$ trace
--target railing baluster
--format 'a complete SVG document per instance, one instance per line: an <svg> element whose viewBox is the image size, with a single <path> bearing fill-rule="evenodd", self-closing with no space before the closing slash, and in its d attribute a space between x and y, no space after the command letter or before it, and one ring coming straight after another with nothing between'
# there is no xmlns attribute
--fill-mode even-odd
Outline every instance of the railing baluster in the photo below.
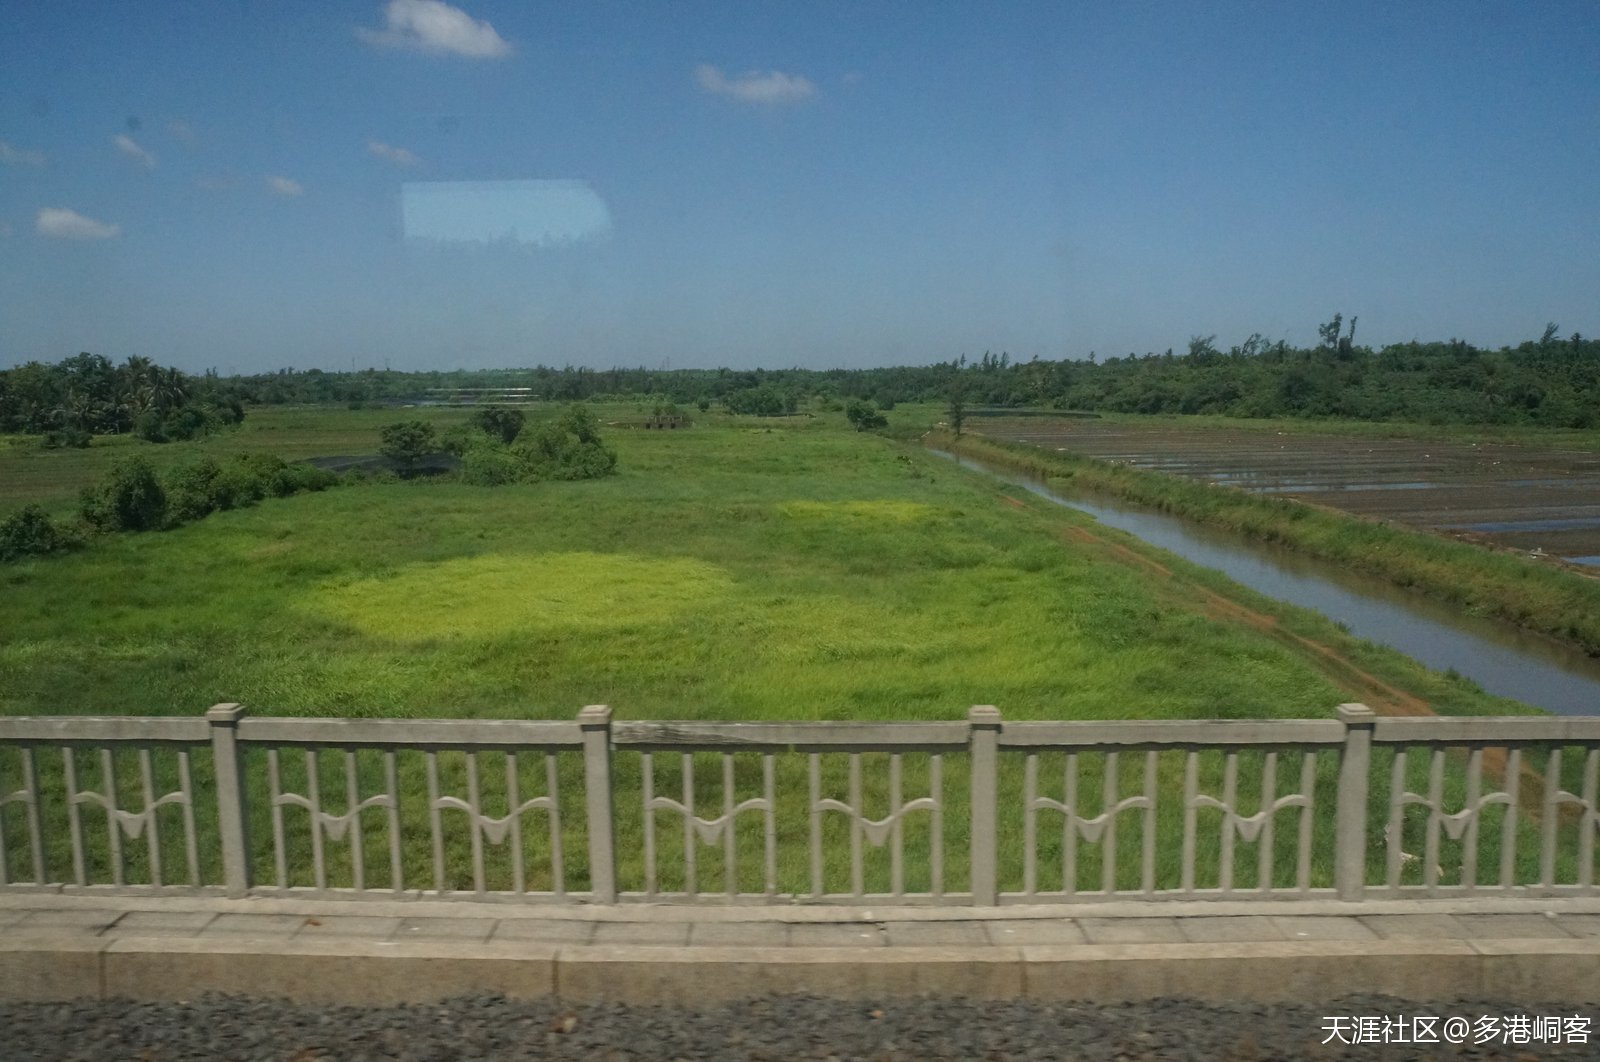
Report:
<svg viewBox="0 0 1600 1062"><path fill-rule="evenodd" d="M319 891L325 891L327 887L327 869L325 856L323 814L320 798L320 778L317 748L307 748L304 753L307 776L307 798L309 805L313 861L314 886Z"/></svg>
<svg viewBox="0 0 1600 1062"><path fill-rule="evenodd" d="M1064 803L1068 810L1064 816L1063 831L1063 870L1064 894L1074 895L1078 892L1077 871L1077 859L1078 825L1080 817L1077 794L1079 777L1077 752L1073 751L1066 755L1063 770L1063 783Z"/></svg>
<svg viewBox="0 0 1600 1062"><path fill-rule="evenodd" d="M726 892L730 901L737 895L738 876L735 823L734 818L734 799L735 783L733 753L723 752L723 783L724 796L723 807L725 824L723 832Z"/></svg>
<svg viewBox="0 0 1600 1062"><path fill-rule="evenodd" d="M547 811L547 817L550 839L553 891L558 897L566 897L565 872L560 807L559 761L556 753L546 752L546 790L550 802Z"/></svg>
<svg viewBox="0 0 1600 1062"><path fill-rule="evenodd" d="M654 797L653 758L649 750L641 754L641 770L644 848L644 893L649 898L654 898L658 891L656 861L655 812L652 804Z"/></svg>
<svg viewBox="0 0 1600 1062"><path fill-rule="evenodd" d="M763 753L763 797L765 802L764 815L765 865L765 893L770 897L777 893L777 846L776 823L775 768L774 756L771 752Z"/></svg>
<svg viewBox="0 0 1600 1062"><path fill-rule="evenodd" d="M355 749L348 747L345 751L347 812L350 817L349 830L353 888L358 892L365 891L364 854L360 805L360 791L357 770L357 755Z"/></svg>
<svg viewBox="0 0 1600 1062"><path fill-rule="evenodd" d="M820 804L821 797L819 753L808 753L810 828L809 856L812 884L812 896L819 898L824 895L821 813Z"/></svg>
<svg viewBox="0 0 1600 1062"><path fill-rule="evenodd" d="M1117 850L1117 814L1114 809L1119 797L1120 788L1119 767L1119 752L1112 751L1105 754L1103 762L1103 797L1101 811L1105 818L1105 823L1101 838L1102 870L1102 892L1108 897L1117 891L1116 876Z"/></svg>
<svg viewBox="0 0 1600 1062"><path fill-rule="evenodd" d="M505 756L507 803L509 820L507 824L513 875L513 891L520 896L526 893L522 837L522 818L519 809L521 803L517 755L516 751L506 751Z"/></svg>
<svg viewBox="0 0 1600 1062"><path fill-rule="evenodd" d="M394 892L400 893L404 891L401 837L400 793L398 782L397 757L395 749L385 750L385 785L389 803L387 811L390 860L391 886Z"/></svg>
<svg viewBox="0 0 1600 1062"><path fill-rule="evenodd" d="M1155 892L1156 868L1157 783L1158 765L1158 753L1152 750L1146 752L1144 796L1148 802L1144 810L1143 851L1141 882L1142 891L1149 896Z"/></svg>
<svg viewBox="0 0 1600 1062"><path fill-rule="evenodd" d="M1298 839L1296 884L1299 891L1304 894L1311 889L1311 880L1315 794L1316 752L1307 751L1302 754L1302 766L1300 791L1306 802L1301 808Z"/></svg>
<svg viewBox="0 0 1600 1062"><path fill-rule="evenodd" d="M1469 813L1462 841L1462 859L1460 877L1460 884L1469 892L1477 887L1477 871L1481 789L1483 750L1482 746L1474 745L1469 750L1464 806Z"/></svg>
<svg viewBox="0 0 1600 1062"><path fill-rule="evenodd" d="M696 860L697 855L694 822L696 803L695 798L693 753L683 753L682 758L682 802L685 809L683 821L686 894L692 898L698 895Z"/></svg>
<svg viewBox="0 0 1600 1062"><path fill-rule="evenodd" d="M1436 891L1439 883L1439 845L1443 791L1443 774L1445 751L1442 747L1434 747L1431 755L1428 798L1429 806L1425 847L1424 883L1430 892Z"/></svg>
<svg viewBox="0 0 1600 1062"><path fill-rule="evenodd" d="M191 885L198 887L201 883L194 805L194 788L192 782L190 751L186 748L179 748L178 755L179 782L183 798L181 805L183 818L186 860Z"/></svg>
<svg viewBox="0 0 1600 1062"><path fill-rule="evenodd" d="M1407 750L1401 746L1395 753L1391 768L1391 779L1389 796L1390 806L1390 817L1387 832L1386 870L1388 887L1392 890L1398 890L1402 874L1405 809L1404 796L1408 790L1407 771Z"/></svg>
<svg viewBox="0 0 1600 1062"><path fill-rule="evenodd" d="M4 806L5 800L8 795L5 775L0 772L0 886L10 884L9 869L9 855L5 837L5 813ZM24 793L28 792L30 788L24 783ZM26 768L23 768L21 773L26 774Z"/></svg>
<svg viewBox="0 0 1600 1062"><path fill-rule="evenodd" d="M144 803L145 828L147 832L147 847L149 858L151 883L159 888L163 884L160 847L155 800L154 774L149 747L142 747L137 751L141 778L141 787Z"/></svg>
<svg viewBox="0 0 1600 1062"><path fill-rule="evenodd" d="M1263 815L1262 827L1257 837L1258 859L1257 889L1264 893L1272 892L1275 849L1275 815L1277 761L1278 753L1274 750L1268 750L1264 757L1258 813Z"/></svg>
<svg viewBox="0 0 1600 1062"><path fill-rule="evenodd" d="M1502 824L1500 880L1501 887L1509 889L1514 884L1516 842L1520 803L1521 777L1521 748L1512 747L1508 753L1504 787L1509 799Z"/></svg>
<svg viewBox="0 0 1600 1062"><path fill-rule="evenodd" d="M84 887L87 883L85 851L79 805L80 791L78 785L75 766L75 749L71 746L63 746L64 777L67 789L67 806L74 873L76 884Z"/></svg>
<svg viewBox="0 0 1600 1062"><path fill-rule="evenodd" d="M433 855L435 890L441 897L445 892L445 867L440 803L440 789L436 750L428 749L425 758Z"/></svg>
<svg viewBox="0 0 1600 1062"><path fill-rule="evenodd" d="M267 750L267 755L272 826L274 841L274 857L278 888L282 890L288 887L287 861L285 831L281 801L282 789L278 749L274 747Z"/></svg>
<svg viewBox="0 0 1600 1062"><path fill-rule="evenodd" d="M942 754L934 753L930 758L930 788L934 801L931 822L930 853L930 891L934 897L943 897L945 889L943 850L943 815Z"/></svg>
<svg viewBox="0 0 1600 1062"><path fill-rule="evenodd" d="M478 767L478 750L471 750L466 753L466 764L470 834L470 845L474 890L480 897L486 893L486 879L483 846L483 826Z"/></svg>
<svg viewBox="0 0 1600 1062"><path fill-rule="evenodd" d="M864 813L859 752L850 752L849 759L848 797L852 811L850 830L851 885L853 897L860 899L864 894L864 871L862 818Z"/></svg>
<svg viewBox="0 0 1600 1062"><path fill-rule="evenodd" d="M1023 893L1031 898L1037 891L1036 868L1036 824L1037 810L1035 806L1037 795L1038 754L1031 750L1026 753L1024 763L1024 786Z"/></svg>
<svg viewBox="0 0 1600 1062"><path fill-rule="evenodd" d="M22 761L24 790L28 795L26 809L35 884L46 885L47 877L41 808L43 796L40 791L39 780L34 747L28 746L22 749Z"/></svg>
<svg viewBox="0 0 1600 1062"><path fill-rule="evenodd" d="M105 791L108 837L113 883L119 887L125 884L122 843L122 832L117 820L117 811L121 808L115 772L114 754L111 748L105 746L102 750L102 782Z"/></svg>
<svg viewBox="0 0 1600 1062"><path fill-rule="evenodd" d="M1198 750L1190 747L1185 754L1184 804L1184 819L1181 858L1181 888L1184 893L1191 893L1195 890L1196 868L1197 799L1198 793Z"/></svg>
<svg viewBox="0 0 1600 1062"><path fill-rule="evenodd" d="M889 812L891 819L891 893L897 897L903 897L905 890L903 860L904 837L901 817L902 801L901 753L891 753L890 760L889 795Z"/></svg>
<svg viewBox="0 0 1600 1062"><path fill-rule="evenodd" d="M1230 749L1225 754L1224 766L1223 809L1219 854L1219 890L1224 895L1233 893L1234 861L1234 843L1237 830L1236 820L1237 810L1236 806L1238 755L1237 751Z"/></svg>
<svg viewBox="0 0 1600 1062"><path fill-rule="evenodd" d="M1593 885L1595 825L1600 806L1597 802L1597 790L1600 786L1600 749L1591 748L1587 755L1584 768L1582 792L1583 808L1579 820L1579 872L1578 883L1586 889Z"/></svg>

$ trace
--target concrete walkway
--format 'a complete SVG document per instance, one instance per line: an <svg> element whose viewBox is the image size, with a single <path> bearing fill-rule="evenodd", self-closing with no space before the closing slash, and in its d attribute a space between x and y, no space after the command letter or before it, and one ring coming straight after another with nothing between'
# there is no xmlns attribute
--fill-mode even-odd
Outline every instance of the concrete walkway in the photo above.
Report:
<svg viewBox="0 0 1600 1062"><path fill-rule="evenodd" d="M708 906L527 906L466 901L386 901L93 897L35 893L0 896L0 1000L119 998L182 1001L210 991L352 1004L421 1001L482 992L587 1000L692 1003L779 992L872 998L924 993L985 998L1124 1000L1177 996L1197 999L1317 1002L1345 994L1379 992L1423 1001L1484 997L1567 1001L1600 998L1600 901L1444 901L1248 903L1206 902L971 908L712 907Z"/></svg>

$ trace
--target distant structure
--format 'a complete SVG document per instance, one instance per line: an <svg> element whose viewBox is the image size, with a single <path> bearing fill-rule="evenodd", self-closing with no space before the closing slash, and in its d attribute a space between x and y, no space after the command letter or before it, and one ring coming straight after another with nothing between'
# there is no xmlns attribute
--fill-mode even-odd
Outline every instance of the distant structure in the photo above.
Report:
<svg viewBox="0 0 1600 1062"><path fill-rule="evenodd" d="M427 390L425 401L429 404L453 406L503 405L525 405L534 403L541 397L530 388L507 387L503 388L433 388Z"/></svg>

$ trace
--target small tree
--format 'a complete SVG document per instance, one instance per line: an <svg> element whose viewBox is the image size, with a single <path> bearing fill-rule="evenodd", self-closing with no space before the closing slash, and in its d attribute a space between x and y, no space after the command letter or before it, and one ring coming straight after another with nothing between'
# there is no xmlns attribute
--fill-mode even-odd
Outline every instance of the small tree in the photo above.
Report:
<svg viewBox="0 0 1600 1062"><path fill-rule="evenodd" d="M380 453L400 464L404 472L409 475L421 459L434 451L437 444L435 431L432 425L422 421L407 421L386 426L381 431Z"/></svg>
<svg viewBox="0 0 1600 1062"><path fill-rule="evenodd" d="M471 419L472 424L487 434L498 437L502 442L508 445L515 440L523 428L525 421L523 413L517 409L505 407L485 407L476 411Z"/></svg>
<svg viewBox="0 0 1600 1062"><path fill-rule="evenodd" d="M168 503L165 491L153 467L142 457L131 457L116 464L99 485L83 489L79 509L86 524L101 531L141 531L157 529L165 525Z"/></svg>
<svg viewBox="0 0 1600 1062"><path fill-rule="evenodd" d="M964 396L961 389L957 387L952 389L949 399L948 412L949 421L953 430L958 437L962 434L965 415L965 409Z"/></svg>

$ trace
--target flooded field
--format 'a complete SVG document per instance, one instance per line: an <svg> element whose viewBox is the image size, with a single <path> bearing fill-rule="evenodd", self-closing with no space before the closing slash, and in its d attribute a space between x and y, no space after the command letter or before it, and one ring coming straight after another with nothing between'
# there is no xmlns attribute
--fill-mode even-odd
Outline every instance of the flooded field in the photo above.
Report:
<svg viewBox="0 0 1600 1062"><path fill-rule="evenodd" d="M986 419L979 429L985 436L1187 476L1253 491L1295 497L1314 504L1531 553L1540 553L1600 570L1600 454L1584 451L1531 449L1502 443L1469 443L1293 434L1222 428L1179 428L1164 424L1120 424L1097 420L1030 417Z"/></svg>

